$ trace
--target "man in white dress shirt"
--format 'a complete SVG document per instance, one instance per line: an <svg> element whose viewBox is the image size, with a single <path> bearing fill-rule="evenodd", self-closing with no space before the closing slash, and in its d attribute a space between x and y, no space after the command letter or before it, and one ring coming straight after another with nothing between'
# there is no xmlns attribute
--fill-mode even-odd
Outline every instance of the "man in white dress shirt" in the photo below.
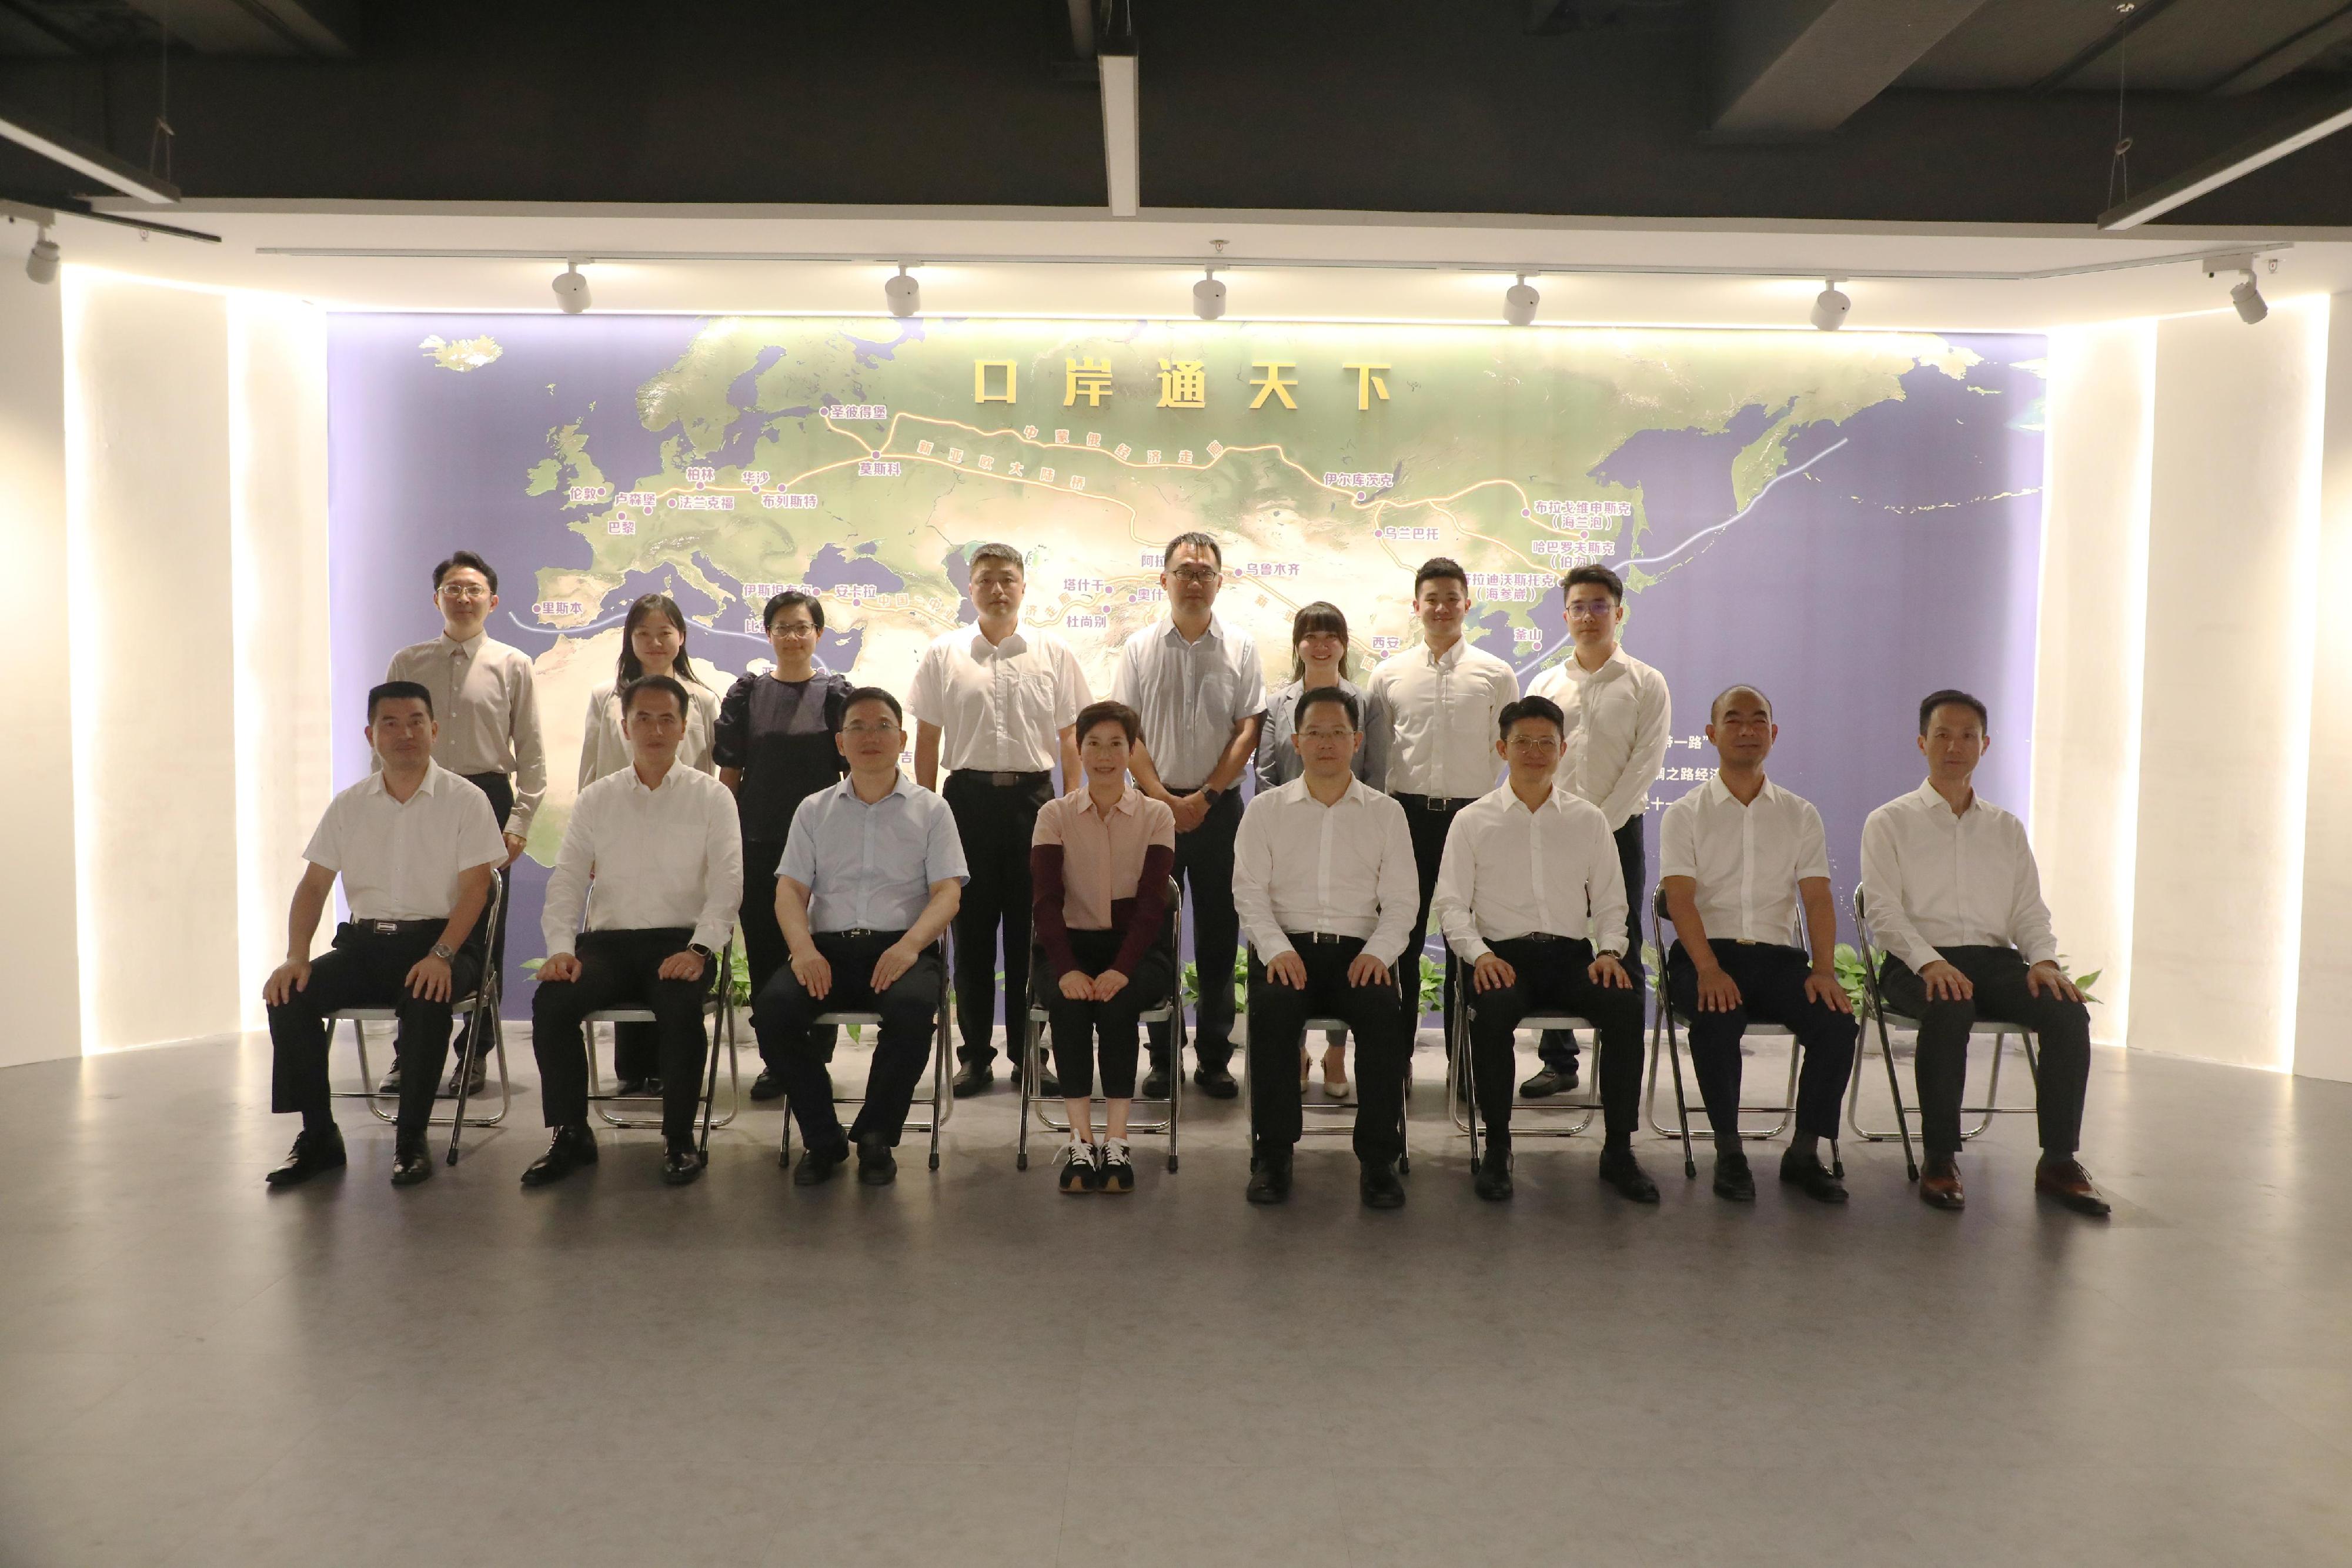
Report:
<svg viewBox="0 0 2352 1568"><path fill-rule="evenodd" d="M1028 991L1031 928L1028 852L1038 812L1055 795L1052 769L1058 760L1069 787L1078 779L1074 721L1093 699L1075 653L1056 635L1020 624L1026 574L1020 551L1008 545L988 542L971 551L968 592L978 612L977 624L944 633L929 645L919 660L905 706L916 723L915 777L920 788L939 790L955 817L969 871L955 921L954 988L961 1045L953 1092L959 1098L981 1092L992 1081L1000 927L1005 998L1015 1020ZM944 789L939 787L942 762L948 770Z"/></svg>
<svg viewBox="0 0 2352 1568"><path fill-rule="evenodd" d="M1624 653L1618 638L1626 615L1622 581L1607 567L1589 565L1573 568L1562 578L1563 612L1572 643L1571 657L1536 678L1528 690L1559 705L1567 726L1560 780L1601 810L1614 835L1627 901L1626 967L1640 984L1642 912L1645 892L1643 829L1650 783L1657 777L1671 737L1670 699L1665 681L1656 670ZM1577 1081L1576 1041L1572 1031L1547 1032L1538 1049L1543 1069L1520 1086L1522 1094L1535 1099L1573 1089Z"/></svg>
<svg viewBox="0 0 2352 1568"><path fill-rule="evenodd" d="M544 1122L554 1132L548 1152L523 1173L524 1186L544 1186L598 1158L589 1124L583 1019L589 1012L615 1006L641 1006L656 1014L663 1093L664 1183L681 1186L698 1180L704 1166L693 1132L709 1046L702 1015L741 897L741 848L733 795L714 777L677 764L677 751L688 730L688 698L682 685L670 676L649 675L631 683L622 695L634 766L591 784L576 800L547 889L541 926L547 949L533 1002L533 1046L541 1073Z"/></svg>
<svg viewBox="0 0 2352 1568"><path fill-rule="evenodd" d="M1140 714L1143 738L1131 754L1130 770L1143 793L1171 807L1177 831L1174 877L1183 884L1200 992L1193 1039L1197 1083L1214 1098L1233 1098L1238 1088L1229 1070L1234 1017L1233 974L1239 931L1234 900L1234 855L1242 807L1237 787L1253 757L1265 708L1265 676L1254 638L1212 612L1222 579L1222 548L1208 533L1187 532L1169 541L1160 577L1171 617L1129 636L1122 645L1111 695ZM1160 1099L1171 1092L1171 1030L1160 1022L1148 1027L1152 1066L1139 1090L1142 1099Z"/></svg>
<svg viewBox="0 0 2352 1568"><path fill-rule="evenodd" d="M483 948L477 927L506 852L488 803L479 791L431 760L436 731L431 693L415 683L389 682L370 691L367 736L378 769L332 800L305 852L306 870L291 900L288 956L263 988L273 1049L272 1110L302 1114L304 1124L286 1164L266 1178L272 1188L289 1186L347 1163L343 1140L331 1114L324 1014L345 1008L392 1006L400 1013L395 1052L406 1070L397 1122L393 1184L411 1186L433 1175L425 1142L436 1081L448 1049L452 1002L472 992L482 976ZM339 873L352 917L338 927L331 952L311 958L311 940Z"/></svg>
<svg viewBox="0 0 2352 1568"><path fill-rule="evenodd" d="M1555 1010L1591 1019L1598 1030L1604 1136L1599 1176L1630 1200L1654 1204L1659 1192L1633 1153L1643 1060L1641 997L1621 958L1625 939L1622 881L1607 826L1599 810L1556 781L1563 743L1560 709L1547 699L1532 695L1509 704L1497 717L1495 748L1509 769L1506 783L1459 812L1448 835L1434 904L1448 946L1471 968L1471 1064L1475 1098L1488 1137L1473 1185L1479 1197L1498 1201L1512 1196L1510 1125L1517 1027L1529 1012Z"/></svg>
<svg viewBox="0 0 2352 1568"><path fill-rule="evenodd" d="M1245 1195L1252 1203L1280 1203L1290 1193L1294 1148L1302 1131L1302 1093L1296 1069L1307 1019L1343 1018L1356 1041L1358 1100L1354 1135L1363 1203L1377 1209L1402 1207L1406 1195L1397 1174L1412 1026L1399 993L1396 966L1406 957L1417 894L1411 840L1401 805L1353 777L1352 760L1362 741L1357 700L1338 686L1312 689L1300 699L1293 738L1304 768L1299 779L1253 800L1236 836L1234 900L1254 947L1248 980L1253 1172Z"/></svg>
<svg viewBox="0 0 2352 1568"><path fill-rule="evenodd" d="M399 650L389 662L385 680L416 682L431 692L441 732L435 751L436 763L474 783L488 798L509 850L499 874L502 883L523 850L548 779L531 659L526 653L487 635L486 622L499 602L496 570L471 550L457 550L433 569L434 601L445 622L441 636ZM479 1090L489 1042L463 1036L456 1071L471 1071L473 1090ZM504 914L489 935L489 967L494 975L504 970ZM399 1092L398 1069L381 1087L385 1093Z"/></svg>
<svg viewBox="0 0 2352 1568"><path fill-rule="evenodd" d="M1892 1010L1920 1019L1914 1067L1927 1158L1919 1184L1923 1202L1950 1211L1965 1206L1956 1159L1960 1148L1960 1107L1969 1030L1977 1019L2026 1025L2038 1035L2038 1116L2042 1152L2035 1190L2079 1212L2104 1218L2110 1208L2076 1157L2089 1063L2089 1022L2082 994L2062 968L2032 849L2021 821L1974 794L1971 775L1989 745L1985 706L1965 691L1941 690L1922 700L1918 744L1929 771L1921 788L1873 811L1864 825L1862 867L1865 915L1883 957L1879 990Z"/></svg>
<svg viewBox="0 0 2352 1568"><path fill-rule="evenodd" d="M1677 937L1665 960L1673 1006L1686 1019L1692 1062L1717 1145L1713 1191L1732 1201L1753 1201L1756 1191L1738 1131L1742 1036L1749 1019L1789 1027L1803 1054L1793 1133L1779 1176L1822 1203L1844 1203L1846 1189L1819 1157L1818 1142L1839 1133L1839 1100L1852 1070L1858 1028L1834 964L1837 922L1822 819L1811 802L1769 782L1763 768L1778 735L1769 698L1753 686L1736 685L1715 698L1706 732L1719 757L1715 779L1669 805L1661 823L1661 887Z"/></svg>
<svg viewBox="0 0 2352 1568"><path fill-rule="evenodd" d="M1519 695L1516 673L1507 662L1469 644L1462 634L1470 601L1465 570L1450 559L1437 556L1421 565L1413 583L1413 606L1423 641L1389 656L1367 677L1368 696L1387 716L1388 735L1370 737L1373 752L1385 764L1372 781L1405 807L1415 859L1419 900L1406 958L1405 994L1417 1026L1421 957L1428 928L1433 893L1450 827L1457 813L1492 789L1497 770L1494 741L1499 714ZM1453 1040L1454 960L1449 949L1444 963L1447 978L1443 1012L1447 1040Z"/></svg>

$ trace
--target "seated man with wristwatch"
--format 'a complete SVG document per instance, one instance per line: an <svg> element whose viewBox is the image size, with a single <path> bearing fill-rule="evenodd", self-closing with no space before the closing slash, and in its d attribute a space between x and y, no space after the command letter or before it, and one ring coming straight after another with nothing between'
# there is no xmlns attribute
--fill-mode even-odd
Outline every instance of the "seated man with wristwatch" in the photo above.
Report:
<svg viewBox="0 0 2352 1568"><path fill-rule="evenodd" d="M742 882L741 845L733 796L716 778L676 764L688 711L687 693L672 676L647 675L627 684L620 696L633 766L589 784L577 797L546 892L542 927L548 951L532 1003L533 1047L541 1073L543 1118L554 1134L549 1149L521 1176L527 1187L553 1183L598 1157L587 1120L587 1073L583 1023L588 1013L613 1007L642 1007L656 1014L663 1095L664 1183L679 1186L698 1180L703 1166L692 1134L708 1058L703 1008L719 971L717 953L734 925Z"/></svg>

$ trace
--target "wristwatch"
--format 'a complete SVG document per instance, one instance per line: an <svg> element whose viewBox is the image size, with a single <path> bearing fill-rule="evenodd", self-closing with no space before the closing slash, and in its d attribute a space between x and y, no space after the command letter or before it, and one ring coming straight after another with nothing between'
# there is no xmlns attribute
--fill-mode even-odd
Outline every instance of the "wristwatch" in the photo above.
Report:
<svg viewBox="0 0 2352 1568"><path fill-rule="evenodd" d="M1214 804L1227 790L1228 787L1219 786L1204 786L1201 792L1211 804Z"/></svg>
<svg viewBox="0 0 2352 1568"><path fill-rule="evenodd" d="M690 943L688 950L694 953L706 962L713 962L716 956L710 948L698 943Z"/></svg>
<svg viewBox="0 0 2352 1568"><path fill-rule="evenodd" d="M436 942L430 950L430 956L446 963L450 962L454 957L456 950L445 943Z"/></svg>

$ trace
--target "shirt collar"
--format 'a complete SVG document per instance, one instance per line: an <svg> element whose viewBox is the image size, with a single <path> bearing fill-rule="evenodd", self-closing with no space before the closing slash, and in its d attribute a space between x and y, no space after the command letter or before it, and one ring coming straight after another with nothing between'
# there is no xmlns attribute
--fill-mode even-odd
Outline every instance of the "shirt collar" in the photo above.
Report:
<svg viewBox="0 0 2352 1568"><path fill-rule="evenodd" d="M438 779L447 775L447 770L429 759L419 790L419 794L429 796L436 794ZM376 794L390 798L383 769L380 767L372 770L366 782L368 789Z"/></svg>
<svg viewBox="0 0 2352 1568"><path fill-rule="evenodd" d="M1486 799L1495 802L1499 810L1507 812L1526 810L1507 777ZM1566 810L1569 800L1578 798L1555 776L1550 791L1543 806L1532 810Z"/></svg>
<svg viewBox="0 0 2352 1568"><path fill-rule="evenodd" d="M1111 809L1115 814L1132 817L1138 813L1143 798L1139 790L1131 782L1126 785L1121 795ZM1086 813L1094 813L1095 807L1090 789L1086 784L1082 783L1075 793L1079 800L1079 809Z"/></svg>
<svg viewBox="0 0 2352 1568"><path fill-rule="evenodd" d="M862 807L867 804L856 795L854 778L845 775L835 788L835 794ZM889 794L884 797L883 800L901 796L912 796L916 788L902 770L897 773L895 782ZM878 806L882 801L877 800L872 804Z"/></svg>
<svg viewBox="0 0 2352 1568"><path fill-rule="evenodd" d="M449 638L445 632L440 640L447 650L461 652L470 658L478 654L487 639L487 631L478 632L469 639L460 642Z"/></svg>
<svg viewBox="0 0 2352 1568"><path fill-rule="evenodd" d="M1933 785L1932 780L1923 780L1922 785L1910 798L1924 809L1942 812L1948 816L1953 816L1948 804ZM1980 792L1972 791L1970 802L1966 811L1957 814L1956 821L1982 810L1986 804Z"/></svg>
<svg viewBox="0 0 2352 1568"><path fill-rule="evenodd" d="M1300 776L1281 787L1276 792L1287 802L1313 800L1304 772ZM1378 793L1351 774L1347 789L1334 807L1354 801L1367 801Z"/></svg>
<svg viewBox="0 0 2352 1568"><path fill-rule="evenodd" d="M1023 633L1017 625L1001 643L992 644L975 624L969 645L971 653L974 661L986 662L993 658L1008 658L1016 656L1027 651L1028 645Z"/></svg>
<svg viewBox="0 0 2352 1568"><path fill-rule="evenodd" d="M1192 648L1201 644L1187 641L1176 626L1171 615L1163 624L1163 639L1183 648ZM1223 643L1223 632L1221 619L1213 612L1208 626L1200 642Z"/></svg>
<svg viewBox="0 0 2352 1568"><path fill-rule="evenodd" d="M1597 680L1612 679L1629 670L1622 643L1620 643L1599 668L1587 671L1577 657L1572 647L1566 666L1573 679L1581 684Z"/></svg>
<svg viewBox="0 0 2352 1568"><path fill-rule="evenodd" d="M1425 664L1449 670L1458 665L1468 645L1466 636L1458 636L1454 642L1444 654L1431 654L1424 643L1422 650Z"/></svg>

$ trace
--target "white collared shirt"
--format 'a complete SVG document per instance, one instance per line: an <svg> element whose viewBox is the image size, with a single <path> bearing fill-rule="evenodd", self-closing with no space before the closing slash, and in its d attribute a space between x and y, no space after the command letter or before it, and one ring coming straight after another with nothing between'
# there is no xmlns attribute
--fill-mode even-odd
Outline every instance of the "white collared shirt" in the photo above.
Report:
<svg viewBox="0 0 2352 1568"><path fill-rule="evenodd" d="M1200 640L1187 643L1171 620L1159 622L1129 636L1121 647L1111 696L1139 710L1144 745L1163 786L1179 794L1206 783L1241 721L1264 712L1264 676L1255 643L1249 633L1213 616Z"/></svg>
<svg viewBox="0 0 2352 1568"><path fill-rule="evenodd" d="M2018 948L2029 965L2058 957L2051 917L2042 896L2036 862L2023 825L2015 816L1975 796L1966 812L1955 814L1929 782L1876 810L1866 819L1862 838L1862 883L1871 932L1876 946L1917 970L1938 958L1937 948L2000 945Z"/></svg>
<svg viewBox="0 0 2352 1568"><path fill-rule="evenodd" d="M430 762L419 788L404 804L389 795L381 770L341 791L331 800L303 853L306 862L341 875L346 905L354 920L415 920L446 918L456 904L460 873L484 865L503 865L508 852L487 796L461 776Z"/></svg>
<svg viewBox="0 0 2352 1568"><path fill-rule="evenodd" d="M445 635L399 650L389 662L386 681L416 681L432 692L433 715L440 728L433 759L462 777L502 772L514 778L514 804L504 831L524 837L546 791L547 770L531 659L518 649L479 633L460 643Z"/></svg>
<svg viewBox="0 0 2352 1568"><path fill-rule="evenodd" d="M620 685L618 682L599 688L589 697L577 787L581 788L634 766L619 701ZM698 681L680 680L688 696L685 732L677 751L677 763L701 772L716 774L717 765L713 758L714 737L719 705L719 695Z"/></svg>
<svg viewBox="0 0 2352 1568"><path fill-rule="evenodd" d="M1708 940L1761 942L1802 948L1799 880L1831 877L1822 820L1811 802L1766 780L1754 800L1743 806L1717 777L1667 806L1660 825L1660 877L1687 877L1696 880L1695 902Z"/></svg>
<svg viewBox="0 0 2352 1568"><path fill-rule="evenodd" d="M692 927L691 943L717 951L732 933L741 896L742 857L733 794L712 776L674 763L656 789L647 789L633 767L590 784L577 796L546 891L541 928L550 957L572 952L585 906L587 929L602 931Z"/></svg>
<svg viewBox="0 0 2352 1568"><path fill-rule="evenodd" d="M940 727L941 769L1026 772L1051 770L1060 758L1060 733L1093 698L1076 656L1058 636L1018 628L992 646L976 626L958 628L933 640L920 656L907 695L906 709L917 721Z"/></svg>
<svg viewBox="0 0 2352 1568"><path fill-rule="evenodd" d="M1493 788L1501 765L1495 749L1500 711L1519 695L1516 673L1507 663L1460 639L1442 655L1432 656L1424 644L1405 648L1381 663L1368 677L1367 693L1385 709L1386 733L1367 737L1368 777L1390 793L1461 800L1483 796Z"/></svg>
<svg viewBox="0 0 2352 1568"><path fill-rule="evenodd" d="M1559 778L1583 798L1600 808L1612 831L1646 810L1649 785L1657 778L1671 736L1671 706L1667 685L1658 671L1629 655L1620 645L1597 671L1586 671L1573 655L1537 677L1528 695L1544 696L1561 707L1564 716L1564 750Z"/></svg>
<svg viewBox="0 0 2352 1568"><path fill-rule="evenodd" d="M1620 863L1610 829L1597 808L1556 784L1543 804L1531 810L1520 800L1507 781L1459 811L1448 829L1431 910L1451 948L1466 963L1487 954L1490 943L1540 933L1591 941L1595 952L1622 955L1625 945L1626 899Z"/></svg>
<svg viewBox="0 0 2352 1568"><path fill-rule="evenodd" d="M1314 799L1304 777L1252 800L1242 819L1235 840L1233 897L1240 922L1263 961L1294 950L1286 933L1327 933L1364 939L1364 952L1391 966L1402 955L1418 912L1419 884L1404 808L1351 776L1346 794L1329 808Z"/></svg>

